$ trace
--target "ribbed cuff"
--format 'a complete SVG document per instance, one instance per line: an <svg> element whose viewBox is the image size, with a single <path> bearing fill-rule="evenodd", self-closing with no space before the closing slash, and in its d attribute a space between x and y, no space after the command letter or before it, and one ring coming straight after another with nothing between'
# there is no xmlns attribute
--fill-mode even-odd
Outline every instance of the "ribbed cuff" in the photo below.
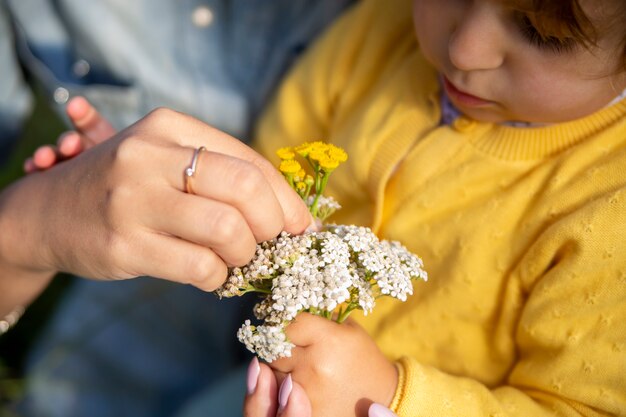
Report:
<svg viewBox="0 0 626 417"><path fill-rule="evenodd" d="M398 373L398 380L395 394L390 405L390 409L396 413L398 409L400 403L402 399L405 395L406 385L406 371L402 360L395 363L396 368Z"/></svg>

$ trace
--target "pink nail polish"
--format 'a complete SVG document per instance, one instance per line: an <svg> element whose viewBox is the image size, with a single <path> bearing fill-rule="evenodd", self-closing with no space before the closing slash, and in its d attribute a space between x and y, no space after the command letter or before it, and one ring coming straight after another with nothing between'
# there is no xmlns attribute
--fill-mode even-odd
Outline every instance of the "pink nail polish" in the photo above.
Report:
<svg viewBox="0 0 626 417"><path fill-rule="evenodd" d="M278 412L282 412L286 408L293 386L292 379L290 374L283 380L283 381L280 387L279 394L279 408Z"/></svg>
<svg viewBox="0 0 626 417"><path fill-rule="evenodd" d="M373 403L369 408L368 413L368 417L398 417L398 416L386 407L382 405L377 403Z"/></svg>
<svg viewBox="0 0 626 417"><path fill-rule="evenodd" d="M255 391L258 381L260 370L260 365L257 357L254 357L250 363L248 367L247 374L247 392L249 396Z"/></svg>

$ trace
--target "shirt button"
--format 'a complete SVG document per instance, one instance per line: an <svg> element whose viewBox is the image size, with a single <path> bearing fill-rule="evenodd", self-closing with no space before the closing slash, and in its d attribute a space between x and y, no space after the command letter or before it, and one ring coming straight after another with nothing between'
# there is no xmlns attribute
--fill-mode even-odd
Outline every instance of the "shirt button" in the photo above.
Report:
<svg viewBox="0 0 626 417"><path fill-rule="evenodd" d="M209 7L205 6L198 6L192 13L191 17L193 24L197 27L208 27L212 23L214 16L212 11Z"/></svg>
<svg viewBox="0 0 626 417"><path fill-rule="evenodd" d="M87 61L83 59L79 59L73 64L72 69L73 72L76 77L80 78L84 77L89 73L90 69L90 65Z"/></svg>
<svg viewBox="0 0 626 417"><path fill-rule="evenodd" d="M54 90L53 97L54 101L58 104L64 104L68 101L69 97L69 91L65 88L61 87L59 87Z"/></svg>
<svg viewBox="0 0 626 417"><path fill-rule="evenodd" d="M476 127L477 123L473 120L464 116L460 116L453 121L453 125L454 129L462 133L471 131Z"/></svg>

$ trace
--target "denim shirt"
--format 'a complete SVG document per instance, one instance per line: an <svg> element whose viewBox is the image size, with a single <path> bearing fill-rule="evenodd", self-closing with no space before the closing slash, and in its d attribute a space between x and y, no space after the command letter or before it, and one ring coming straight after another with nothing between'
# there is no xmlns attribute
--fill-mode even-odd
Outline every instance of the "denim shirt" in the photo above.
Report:
<svg viewBox="0 0 626 417"><path fill-rule="evenodd" d="M42 85L45 93L62 117L64 105L73 95L85 95L118 128L126 127L156 107L164 106L193 115L243 140L249 139L251 124L287 67L323 28L349 4L350 0L19 0L0 0L0 144L6 144L16 137L32 103L32 97L20 72L20 64Z"/></svg>

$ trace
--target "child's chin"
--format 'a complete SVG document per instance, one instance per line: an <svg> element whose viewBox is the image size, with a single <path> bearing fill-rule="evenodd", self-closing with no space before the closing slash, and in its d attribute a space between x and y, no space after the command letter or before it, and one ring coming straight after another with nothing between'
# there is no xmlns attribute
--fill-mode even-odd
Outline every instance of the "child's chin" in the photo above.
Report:
<svg viewBox="0 0 626 417"><path fill-rule="evenodd" d="M510 118L505 117L505 116L491 109L480 108L474 108L472 109L463 109L462 113L464 116L479 122L492 123L496 124L509 122Z"/></svg>

